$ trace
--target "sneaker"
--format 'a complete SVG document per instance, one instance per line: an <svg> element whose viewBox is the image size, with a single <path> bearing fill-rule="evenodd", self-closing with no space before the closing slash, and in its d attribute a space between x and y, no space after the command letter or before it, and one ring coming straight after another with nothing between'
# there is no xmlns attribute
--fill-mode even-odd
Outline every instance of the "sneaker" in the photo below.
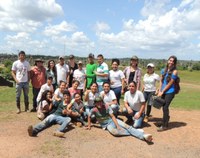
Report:
<svg viewBox="0 0 200 158"><path fill-rule="evenodd" d="M147 116L146 115L143 121L146 123L149 121L149 117Z"/></svg>
<svg viewBox="0 0 200 158"><path fill-rule="evenodd" d="M59 131L57 131L53 133L53 136L62 137L64 137L64 133Z"/></svg>
<svg viewBox="0 0 200 158"><path fill-rule="evenodd" d="M29 136L33 136L33 126L31 124L28 128L28 132Z"/></svg>
<svg viewBox="0 0 200 158"><path fill-rule="evenodd" d="M25 109L25 112L29 113L31 111L29 109Z"/></svg>
<svg viewBox="0 0 200 158"><path fill-rule="evenodd" d="M150 142L152 142L153 139L151 134L144 134L143 136L145 141Z"/></svg>
<svg viewBox="0 0 200 158"><path fill-rule="evenodd" d="M161 132L167 130L167 127L163 126L161 126L156 130L159 132Z"/></svg>
<svg viewBox="0 0 200 158"><path fill-rule="evenodd" d="M21 112L21 110L19 108L16 113L16 114L20 114Z"/></svg>

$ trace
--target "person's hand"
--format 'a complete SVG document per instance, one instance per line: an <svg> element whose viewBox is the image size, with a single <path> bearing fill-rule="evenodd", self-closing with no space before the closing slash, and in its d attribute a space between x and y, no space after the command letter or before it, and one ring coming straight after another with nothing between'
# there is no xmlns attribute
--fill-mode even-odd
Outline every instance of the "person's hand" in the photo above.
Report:
<svg viewBox="0 0 200 158"><path fill-rule="evenodd" d="M122 87L121 94L124 94L124 89Z"/></svg>
<svg viewBox="0 0 200 158"><path fill-rule="evenodd" d="M129 106L127 110L128 112L128 114L133 114L133 111Z"/></svg>
<svg viewBox="0 0 200 158"><path fill-rule="evenodd" d="M114 83L114 81L111 81L110 84L113 85Z"/></svg>
<svg viewBox="0 0 200 158"><path fill-rule="evenodd" d="M89 125L84 128L87 130L91 130L91 126Z"/></svg>
<svg viewBox="0 0 200 158"><path fill-rule="evenodd" d="M136 113L134 116L134 120L135 118L136 120L140 118L141 114L140 113Z"/></svg>
<svg viewBox="0 0 200 158"><path fill-rule="evenodd" d="M156 96L160 96L159 97L163 95L163 92L159 91L158 95Z"/></svg>
<svg viewBox="0 0 200 158"><path fill-rule="evenodd" d="M71 104L73 104L75 101L75 99L72 99L70 103Z"/></svg>

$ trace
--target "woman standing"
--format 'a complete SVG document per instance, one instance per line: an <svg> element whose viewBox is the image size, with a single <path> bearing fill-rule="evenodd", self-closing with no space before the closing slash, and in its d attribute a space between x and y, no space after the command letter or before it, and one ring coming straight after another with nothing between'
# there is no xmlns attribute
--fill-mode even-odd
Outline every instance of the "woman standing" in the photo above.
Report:
<svg viewBox="0 0 200 158"><path fill-rule="evenodd" d="M165 101L165 103L163 107L163 120L162 124L158 129L158 131L162 131L167 129L169 120L170 119L169 112L169 108L170 104L174 97L175 93L175 80L176 80L178 76L178 72L176 68L177 61L177 57L175 56L170 56L167 62L167 64L165 68L161 70L161 78L160 83L158 96L161 96Z"/></svg>
<svg viewBox="0 0 200 158"><path fill-rule="evenodd" d="M137 86L137 90L140 90L141 82L141 78L142 74L141 70L138 66L139 60L137 56L133 56L130 61L130 66L126 67L124 71L123 72L125 76L125 82L127 85L131 82L133 81L136 82Z"/></svg>
<svg viewBox="0 0 200 158"><path fill-rule="evenodd" d="M46 71L46 75L47 79L50 77L54 78L53 79L52 84L55 92L57 85L57 73L56 69L55 62L54 60L49 60L48 62L48 66Z"/></svg>
<svg viewBox="0 0 200 158"><path fill-rule="evenodd" d="M120 102L121 94L125 93L124 92L124 79L125 77L122 71L118 69L118 67L120 63L119 59L113 59L112 62L112 70L109 71L109 78L111 85L111 90L113 90L117 98L118 105L120 105Z"/></svg>
<svg viewBox="0 0 200 158"><path fill-rule="evenodd" d="M147 72L144 76L143 81L143 92L147 106L146 115L144 121L144 122L148 122L149 117L151 112L152 101L151 100L151 96L155 94L156 90L156 82L160 81L160 79L159 75L154 72L154 65L153 63L149 63L147 66Z"/></svg>

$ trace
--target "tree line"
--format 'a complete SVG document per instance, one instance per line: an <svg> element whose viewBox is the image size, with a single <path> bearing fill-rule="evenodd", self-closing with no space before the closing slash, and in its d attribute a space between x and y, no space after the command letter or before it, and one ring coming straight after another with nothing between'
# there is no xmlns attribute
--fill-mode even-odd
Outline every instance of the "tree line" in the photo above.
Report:
<svg viewBox="0 0 200 158"><path fill-rule="evenodd" d="M1 76L9 80L12 80L11 71L12 64L16 59L17 61L18 56L14 54L0 54L0 76ZM200 61L184 60L178 60L178 69L181 70L186 70L191 71L195 70L200 71ZM156 67L155 68L156 70L160 70L165 66L167 59L140 59L139 62L139 67L143 69L145 69L147 64L150 63L154 63ZM30 54L26 55L26 58L30 63L32 65L34 64L34 60L38 58L40 58L47 62L50 59L54 59L56 63L58 59L58 56L54 56L36 55L28 55ZM120 61L120 67L122 70L127 66L130 64L130 58L121 58ZM75 56L76 61L81 60L86 66L87 60L87 59L88 58ZM105 61L110 67L112 59L110 59L106 58ZM67 55L66 57L66 63L68 58L69 59Z"/></svg>

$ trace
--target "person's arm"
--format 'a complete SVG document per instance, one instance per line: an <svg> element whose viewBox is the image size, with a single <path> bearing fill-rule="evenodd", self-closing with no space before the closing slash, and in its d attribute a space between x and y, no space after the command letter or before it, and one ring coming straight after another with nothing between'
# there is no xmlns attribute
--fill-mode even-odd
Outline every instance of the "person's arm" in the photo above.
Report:
<svg viewBox="0 0 200 158"><path fill-rule="evenodd" d="M158 95L158 96L162 96L172 85L173 83L174 85L175 80L171 78L171 79L162 91L161 89L162 85L160 88L160 91ZM173 75L177 75L177 70L174 70L173 73ZM161 80L162 80L162 79L161 78Z"/></svg>
<svg viewBox="0 0 200 158"><path fill-rule="evenodd" d="M143 112L144 114L145 106L145 102L142 102L141 108L140 108L139 112L135 115L134 116L135 119L139 119L141 116Z"/></svg>
<svg viewBox="0 0 200 158"><path fill-rule="evenodd" d="M106 73L101 73L95 72L96 76L104 77L108 77L108 74Z"/></svg>
<svg viewBox="0 0 200 158"><path fill-rule="evenodd" d="M123 78L121 79L122 85L121 95L122 94L124 94L125 82L125 78Z"/></svg>
<svg viewBox="0 0 200 158"><path fill-rule="evenodd" d="M12 76L16 83L18 84L19 82L16 77L16 71L12 70L11 73Z"/></svg>
<svg viewBox="0 0 200 158"><path fill-rule="evenodd" d="M86 129L90 130L91 128L91 117L88 115L87 121L88 119L88 125L87 125Z"/></svg>
<svg viewBox="0 0 200 158"><path fill-rule="evenodd" d="M110 114L110 116L118 130L122 129L121 128L118 123L116 117L115 118L114 114Z"/></svg>
<svg viewBox="0 0 200 158"><path fill-rule="evenodd" d="M86 90L85 93L84 100L87 102L89 99L89 94L90 90Z"/></svg>
<svg viewBox="0 0 200 158"><path fill-rule="evenodd" d="M124 105L128 112L128 114L132 114L133 112L133 111L130 106L129 106L127 101L124 101Z"/></svg>

